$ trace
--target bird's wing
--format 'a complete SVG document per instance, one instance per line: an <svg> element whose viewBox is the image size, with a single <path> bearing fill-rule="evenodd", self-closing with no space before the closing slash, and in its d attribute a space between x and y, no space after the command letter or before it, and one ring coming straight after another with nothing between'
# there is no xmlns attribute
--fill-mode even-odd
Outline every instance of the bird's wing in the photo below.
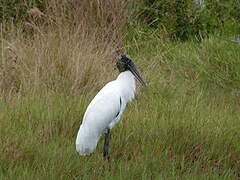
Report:
<svg viewBox="0 0 240 180"><path fill-rule="evenodd" d="M94 133L94 132L98 134L102 133L109 125L119 114L121 106L121 98L118 85L116 82L110 82L96 95L89 105L85 113L82 124Z"/></svg>
<svg viewBox="0 0 240 180"><path fill-rule="evenodd" d="M85 155L89 154L94 151L97 145L99 138L106 128L112 128L118 121L122 112L123 112L125 105L124 101L121 98L121 90L120 86L117 81L112 81L102 88L99 92L94 98L89 105L84 115L83 121L78 132L76 140L76 149L81 155Z"/></svg>

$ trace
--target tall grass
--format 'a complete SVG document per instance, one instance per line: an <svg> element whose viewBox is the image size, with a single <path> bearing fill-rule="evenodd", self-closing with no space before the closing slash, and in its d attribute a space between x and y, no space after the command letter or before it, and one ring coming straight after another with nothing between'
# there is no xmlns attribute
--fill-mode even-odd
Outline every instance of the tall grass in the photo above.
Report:
<svg viewBox="0 0 240 180"><path fill-rule="evenodd" d="M199 42L191 41L183 42L171 42L156 31L143 32L137 28L128 27L127 35L122 29L128 15L128 10L124 8L125 4L120 1L74 1L57 3L53 0L48 2L46 11L41 11L36 8L29 9L30 17L27 22L21 22L17 24L1 23L0 95L0 179L238 179L240 175L239 116L239 80L240 49L239 45L230 43L212 36ZM129 53L139 68L148 84L149 89L139 91L136 98L126 109L120 123L112 131L110 149L111 160L107 162L103 160L101 151L103 143L101 139L95 153L88 157L81 157L75 151L75 138L85 110L91 99L102 86L117 75L114 69L116 55L122 52Z"/></svg>
<svg viewBox="0 0 240 180"><path fill-rule="evenodd" d="M71 2L75 4L70 4L64 1L59 3L50 0L45 13L35 8L29 10L31 17L28 22L24 22L16 25L7 23L1 24L1 75L2 75L0 88L2 92L8 93L13 91L27 93L25 92L40 90L62 91L67 89L72 92L92 89L92 84L99 88L100 81L94 82L97 73L100 80L106 78L101 78L104 72L111 74L112 70L109 68L118 52L122 50L122 42L123 38L120 33L124 22L123 20L126 16L123 12L121 4L116 1L101 3L97 1L88 2L90 1ZM106 11L109 7L112 11Z"/></svg>

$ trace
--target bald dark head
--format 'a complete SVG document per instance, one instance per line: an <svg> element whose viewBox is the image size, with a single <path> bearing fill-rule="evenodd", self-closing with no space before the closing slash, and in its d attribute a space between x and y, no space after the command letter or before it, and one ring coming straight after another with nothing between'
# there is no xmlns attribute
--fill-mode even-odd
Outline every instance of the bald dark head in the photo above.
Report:
<svg viewBox="0 0 240 180"><path fill-rule="evenodd" d="M136 67L128 55L124 54L123 54L119 56L118 55L116 66L117 64L117 67L120 73L122 72L129 71L140 81L142 85L146 87L146 85L140 75Z"/></svg>

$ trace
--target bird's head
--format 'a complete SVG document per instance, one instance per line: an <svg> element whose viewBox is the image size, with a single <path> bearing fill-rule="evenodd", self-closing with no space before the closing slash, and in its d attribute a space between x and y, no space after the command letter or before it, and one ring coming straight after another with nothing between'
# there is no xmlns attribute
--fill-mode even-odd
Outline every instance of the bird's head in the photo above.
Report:
<svg viewBox="0 0 240 180"><path fill-rule="evenodd" d="M119 56L118 56L116 65L120 73L126 71L131 71L131 72L139 81L145 88L146 86L146 85L139 73L136 67L128 55L124 54L123 54Z"/></svg>

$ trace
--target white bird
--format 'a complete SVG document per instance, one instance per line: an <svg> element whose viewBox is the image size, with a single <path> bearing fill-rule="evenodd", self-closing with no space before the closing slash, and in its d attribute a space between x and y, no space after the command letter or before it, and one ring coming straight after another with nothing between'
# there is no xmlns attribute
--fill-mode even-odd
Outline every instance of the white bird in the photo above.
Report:
<svg viewBox="0 0 240 180"><path fill-rule="evenodd" d="M117 79L108 83L101 89L88 106L83 118L83 120L77 135L76 142L76 151L81 155L88 155L95 150L100 137L104 132L105 136L105 140L104 144L103 153L104 158L109 158L108 154L109 148L109 137L110 131L118 122L128 102L132 100L134 96L136 88L135 82L135 78L139 80L142 84L142 85L146 87L144 82L134 64L130 58L126 55L120 55L117 60L116 64L118 69L120 73L117 78Z"/></svg>

